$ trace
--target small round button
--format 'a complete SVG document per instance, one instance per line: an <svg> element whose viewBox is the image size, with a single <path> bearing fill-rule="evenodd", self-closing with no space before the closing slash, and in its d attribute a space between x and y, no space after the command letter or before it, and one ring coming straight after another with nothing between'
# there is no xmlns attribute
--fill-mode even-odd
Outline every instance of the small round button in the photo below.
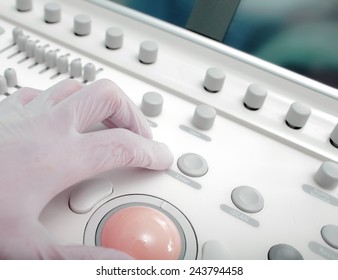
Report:
<svg viewBox="0 0 338 280"><path fill-rule="evenodd" d="M56 23L60 21L61 19L61 7L58 3L52 2L45 4L44 9L44 19L46 23Z"/></svg>
<svg viewBox="0 0 338 280"><path fill-rule="evenodd" d="M157 43L156 43L152 41L145 41L140 44L139 55L139 61L145 64L150 64L155 63L157 59L158 51L159 47L158 47Z"/></svg>
<svg viewBox="0 0 338 280"><path fill-rule="evenodd" d="M290 107L287 113L285 120L286 124L290 127L294 129L299 129L303 127L306 123L311 113L311 108L304 104L299 102L294 102Z"/></svg>
<svg viewBox="0 0 338 280"><path fill-rule="evenodd" d="M45 59L45 48L42 46L40 45L35 47L34 54L35 62L39 64L44 63Z"/></svg>
<svg viewBox="0 0 338 280"><path fill-rule="evenodd" d="M323 239L327 244L335 249L338 249L338 226L334 225L325 225L321 230L321 234Z"/></svg>
<svg viewBox="0 0 338 280"><path fill-rule="evenodd" d="M249 86L247 90L244 98L243 103L246 108L250 110L256 110L260 109L263 105L267 96L267 90L263 87L257 84L253 84Z"/></svg>
<svg viewBox="0 0 338 280"><path fill-rule="evenodd" d="M25 45L25 48L26 56L30 58L34 57L36 45L36 41L30 40L28 40Z"/></svg>
<svg viewBox="0 0 338 280"><path fill-rule="evenodd" d="M208 170L208 165L205 159L199 155L194 153L187 153L185 154L184 154L178 159L177 164L178 167L181 172L188 176L193 177L200 177L206 174Z"/></svg>
<svg viewBox="0 0 338 280"><path fill-rule="evenodd" d="M87 82L94 81L96 78L96 68L94 64L92 63L87 63L84 67L83 74L83 78L85 82Z"/></svg>
<svg viewBox="0 0 338 280"><path fill-rule="evenodd" d="M333 130L330 135L330 143L336 148L338 148L338 123Z"/></svg>
<svg viewBox="0 0 338 280"><path fill-rule="evenodd" d="M68 57L64 55L63 55L59 57L58 56L56 63L56 65L58 73L63 74L68 72L69 68L69 66Z"/></svg>
<svg viewBox="0 0 338 280"><path fill-rule="evenodd" d="M194 113L192 121L193 125L198 128L204 130L210 129L213 125L216 117L216 111L212 106L208 105L201 104L196 107Z"/></svg>
<svg viewBox="0 0 338 280"><path fill-rule="evenodd" d="M7 82L5 78L6 77L0 76L0 95L2 95L6 93L7 93L7 88L8 90L7 83Z"/></svg>
<svg viewBox="0 0 338 280"><path fill-rule="evenodd" d="M4 76L7 82L7 86L9 87L13 87L17 86L18 82L17 81L17 76L16 71L12 68L7 68L4 72Z"/></svg>
<svg viewBox="0 0 338 280"><path fill-rule="evenodd" d="M77 58L77 59L72 60L70 66L70 76L73 78L81 77L82 73L82 64L81 59Z"/></svg>
<svg viewBox="0 0 338 280"><path fill-rule="evenodd" d="M56 67L57 53L55 50L49 50L46 54L46 65L48 68L52 68Z"/></svg>
<svg viewBox="0 0 338 280"><path fill-rule="evenodd" d="M264 205L264 200L261 194L255 189L251 187L247 186L241 186L234 189L231 194L231 198L235 206L241 210L248 213L256 213L262 210L262 209Z"/></svg>
<svg viewBox="0 0 338 280"><path fill-rule="evenodd" d="M224 260L229 259L229 256L228 256L224 247L222 243L216 240L209 240L203 244L202 251L202 259L205 260Z"/></svg>
<svg viewBox="0 0 338 280"><path fill-rule="evenodd" d="M269 252L268 253L268 259L271 260L303 260L303 257L298 250L291 246L286 244L277 244L270 248Z"/></svg>
<svg viewBox="0 0 338 280"><path fill-rule="evenodd" d="M145 115L153 117L160 115L163 105L163 98L159 93L155 92L148 92L144 94L142 99L141 110Z"/></svg>
<svg viewBox="0 0 338 280"><path fill-rule="evenodd" d="M90 34L91 30L91 19L90 17L86 15L81 14L74 17L74 34L80 36L85 36Z"/></svg>
<svg viewBox="0 0 338 280"><path fill-rule="evenodd" d="M323 162L317 171L314 177L315 181L321 186L328 189L332 189L338 185L338 164L334 162L328 161L324 162Z"/></svg>
<svg viewBox="0 0 338 280"><path fill-rule="evenodd" d="M22 28L18 27L14 27L16 28L13 28L12 33L12 38L14 43L17 43L17 40L19 35L23 35L24 34Z"/></svg>
<svg viewBox="0 0 338 280"><path fill-rule="evenodd" d="M16 0L16 9L21 12L24 12L32 10L33 6L33 1L31 0Z"/></svg>
<svg viewBox="0 0 338 280"><path fill-rule="evenodd" d="M123 43L123 33L122 29L115 27L111 27L106 30L105 44L108 49L118 49L122 47Z"/></svg>
<svg viewBox="0 0 338 280"><path fill-rule="evenodd" d="M28 36L24 35L19 35L17 39L17 43L19 51L24 52L25 52L25 50L26 44L28 40Z"/></svg>
<svg viewBox="0 0 338 280"><path fill-rule="evenodd" d="M217 92L221 90L223 86L225 78L225 74L223 70L218 68L212 67L214 68L209 68L206 73L203 84L204 88L208 91L212 93L213 93Z"/></svg>

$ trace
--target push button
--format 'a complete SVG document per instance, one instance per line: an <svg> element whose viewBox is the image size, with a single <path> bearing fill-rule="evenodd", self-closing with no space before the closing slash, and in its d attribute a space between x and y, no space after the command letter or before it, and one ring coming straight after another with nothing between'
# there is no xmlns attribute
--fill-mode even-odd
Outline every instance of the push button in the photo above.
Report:
<svg viewBox="0 0 338 280"><path fill-rule="evenodd" d="M268 259L271 260L303 260L303 257L298 250L291 246L286 244L279 244L272 247L271 247L268 253Z"/></svg>
<svg viewBox="0 0 338 280"><path fill-rule="evenodd" d="M178 158L177 165L181 172L185 174L186 175L193 177L200 177L206 174L208 170L208 165L205 159L199 155L194 153L185 153L187 154L183 154L179 159Z"/></svg>
<svg viewBox="0 0 338 280"><path fill-rule="evenodd" d="M264 200L261 194L255 189L251 187L247 186L241 186L234 189L231 194L231 198L235 206L241 210L248 213L255 213L261 211L264 205Z"/></svg>
<svg viewBox="0 0 338 280"><path fill-rule="evenodd" d="M336 249L338 249L338 226L334 225L325 225L321 230L321 234L324 241L330 246Z"/></svg>

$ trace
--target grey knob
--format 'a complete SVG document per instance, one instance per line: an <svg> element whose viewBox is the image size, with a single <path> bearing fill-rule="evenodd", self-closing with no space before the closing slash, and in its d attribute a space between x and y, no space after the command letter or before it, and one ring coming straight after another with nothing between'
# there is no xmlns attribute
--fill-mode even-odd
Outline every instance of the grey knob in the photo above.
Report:
<svg viewBox="0 0 338 280"><path fill-rule="evenodd" d="M17 86L18 82L17 81L17 76L16 71L12 68L7 68L4 73L4 76L7 82L7 86L9 87L13 87Z"/></svg>
<svg viewBox="0 0 338 280"><path fill-rule="evenodd" d="M223 70L218 68L212 67L214 68L209 68L206 73L203 84L204 88L208 91L213 93L217 92L221 90L223 86L225 78L225 74Z"/></svg>
<svg viewBox="0 0 338 280"><path fill-rule="evenodd" d="M61 6L57 3L51 2L44 5L44 19L46 23L56 23L60 21L61 19Z"/></svg>
<svg viewBox="0 0 338 280"><path fill-rule="evenodd" d="M6 77L0 76L0 95L2 95L6 93L7 93L7 88L8 88L6 79L4 78Z"/></svg>
<svg viewBox="0 0 338 280"><path fill-rule="evenodd" d="M74 21L74 34L80 36L85 36L90 34L91 30L91 19L89 16L82 14L75 16Z"/></svg>
<svg viewBox="0 0 338 280"><path fill-rule="evenodd" d="M23 12L30 11L33 7L33 1L31 0L16 0L16 9L21 12Z"/></svg>
<svg viewBox="0 0 338 280"><path fill-rule="evenodd" d="M306 123L311 113L311 108L304 104L299 102L294 102L290 107L287 113L285 120L288 126L294 129L299 129L303 127Z"/></svg>
<svg viewBox="0 0 338 280"><path fill-rule="evenodd" d="M330 135L330 141L332 145L336 148L338 148L338 123L333 130Z"/></svg>
<svg viewBox="0 0 338 280"><path fill-rule="evenodd" d="M105 43L106 47L109 49L118 49L122 47L123 43L123 39L124 35L122 29L115 27L111 27L106 30Z"/></svg>
<svg viewBox="0 0 338 280"><path fill-rule="evenodd" d="M28 36L24 35L19 35L17 39L17 43L19 51L23 52L25 51L26 43L28 40Z"/></svg>
<svg viewBox="0 0 338 280"><path fill-rule="evenodd" d="M32 40L28 40L25 45L25 48L26 56L30 58L34 57L36 45L36 42Z"/></svg>
<svg viewBox="0 0 338 280"><path fill-rule="evenodd" d="M260 109L263 105L267 96L267 90L263 87L257 84L253 84L248 87L248 88L244 97L244 98L243 102L245 107L250 110L256 110Z"/></svg>
<svg viewBox="0 0 338 280"><path fill-rule="evenodd" d="M73 78L81 77L82 73L82 63L80 59L76 59L72 60L72 61L70 65L70 76Z"/></svg>
<svg viewBox="0 0 338 280"><path fill-rule="evenodd" d="M63 55L59 57L58 56L56 63L56 65L58 73L63 74L68 72L69 66L68 57L64 55Z"/></svg>
<svg viewBox="0 0 338 280"><path fill-rule="evenodd" d="M142 100L141 109L144 114L148 116L154 117L160 115L163 105L163 98L159 93L155 92L148 92L144 94Z"/></svg>
<svg viewBox="0 0 338 280"><path fill-rule="evenodd" d="M52 68L56 67L57 53L55 50L49 50L46 54L45 60L46 58L46 64L47 68Z"/></svg>
<svg viewBox="0 0 338 280"><path fill-rule="evenodd" d="M15 27L12 31L12 38L14 43L17 43L17 39L19 35L23 35L24 34L22 28L18 27Z"/></svg>
<svg viewBox="0 0 338 280"><path fill-rule="evenodd" d="M94 81L96 78L96 68L94 64L92 63L88 63L84 66L83 73L83 77L84 81L88 82L90 81Z"/></svg>
<svg viewBox="0 0 338 280"><path fill-rule="evenodd" d="M44 63L45 59L45 48L43 46L39 45L40 46L36 46L35 49L34 54L35 62L39 64Z"/></svg>
<svg viewBox="0 0 338 280"><path fill-rule="evenodd" d="M194 113L192 121L193 125L198 128L204 130L210 129L213 125L216 117L216 110L212 107L211 106L202 104L203 105L198 105L195 110Z"/></svg>
<svg viewBox="0 0 338 280"><path fill-rule="evenodd" d="M145 41L140 44L139 53L139 61L145 64L151 64L155 62L156 62L157 58L158 52L159 47L158 47L157 43L150 41Z"/></svg>
<svg viewBox="0 0 338 280"><path fill-rule="evenodd" d="M338 185L338 164L334 162L328 161L324 162L323 162L317 171L314 177L315 181L321 186L328 189L332 189Z"/></svg>

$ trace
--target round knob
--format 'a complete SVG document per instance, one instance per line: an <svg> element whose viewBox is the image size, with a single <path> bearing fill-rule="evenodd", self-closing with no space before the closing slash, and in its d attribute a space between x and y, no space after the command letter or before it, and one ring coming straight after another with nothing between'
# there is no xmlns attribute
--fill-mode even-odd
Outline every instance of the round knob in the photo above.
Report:
<svg viewBox="0 0 338 280"><path fill-rule="evenodd" d="M12 87L13 87L17 86L18 82L17 81L17 76L16 71L12 68L7 68L4 73L4 76L7 82L7 86Z"/></svg>
<svg viewBox="0 0 338 280"><path fill-rule="evenodd" d="M36 46L34 53L35 62L40 64L44 62L45 60L45 48L42 46Z"/></svg>
<svg viewBox="0 0 338 280"><path fill-rule="evenodd" d="M59 57L58 56L56 63L58 73L63 74L63 73L67 73L68 71L69 65L68 61L68 57L64 55L63 55Z"/></svg>
<svg viewBox="0 0 338 280"><path fill-rule="evenodd" d="M332 145L336 148L338 148L338 124L337 124L331 133L330 137L330 141Z"/></svg>
<svg viewBox="0 0 338 280"><path fill-rule="evenodd" d="M123 43L123 33L122 29L115 27L111 27L106 30L105 44L108 49L118 49L122 47Z"/></svg>
<svg viewBox="0 0 338 280"><path fill-rule="evenodd" d="M337 186L338 182L338 164L334 162L328 161L324 162L323 162L317 171L314 177L315 181L321 186L328 189L331 189Z"/></svg>
<svg viewBox="0 0 338 280"><path fill-rule="evenodd" d="M82 15L79 15L75 16L74 21L74 34L80 36L85 36L90 34L91 30L91 19L89 16L81 14Z"/></svg>
<svg viewBox="0 0 338 280"><path fill-rule="evenodd" d="M160 114L162 110L163 102L163 98L159 93L153 92L148 92L143 95L143 97L141 107L142 112L146 115L149 116L154 117L160 115Z"/></svg>
<svg viewBox="0 0 338 280"><path fill-rule="evenodd" d="M81 77L82 73L82 63L80 59L76 59L72 60L72 61L70 65L70 76L74 78Z"/></svg>
<svg viewBox="0 0 338 280"><path fill-rule="evenodd" d="M285 120L288 126L294 129L299 129L303 127L306 123L311 113L311 108L304 104L299 102L294 102L290 107L287 113Z"/></svg>
<svg viewBox="0 0 338 280"><path fill-rule="evenodd" d="M44 19L46 23L56 23L60 21L61 19L61 6L57 3L51 2L44 5Z"/></svg>
<svg viewBox="0 0 338 280"><path fill-rule="evenodd" d="M19 35L17 39L17 43L19 51L24 52L25 50L26 43L28 40L28 36L24 35Z"/></svg>
<svg viewBox="0 0 338 280"><path fill-rule="evenodd" d="M48 68L52 68L56 67L57 53L55 50L49 50L46 55L46 65Z"/></svg>
<svg viewBox="0 0 338 280"><path fill-rule="evenodd" d="M26 56L30 58L34 57L36 45L36 42L32 40L28 40L25 45L25 48Z"/></svg>
<svg viewBox="0 0 338 280"><path fill-rule="evenodd" d="M200 129L206 130L211 128L213 126L216 116L216 110L212 107L211 106L202 104L197 106L194 113L192 122L194 126Z"/></svg>
<svg viewBox="0 0 338 280"><path fill-rule="evenodd" d="M256 110L260 109L263 105L265 101L267 94L267 90L259 85L255 84L253 84L249 86L246 92L243 102L245 107L250 110Z"/></svg>
<svg viewBox="0 0 338 280"><path fill-rule="evenodd" d="M150 41L145 41L140 44L139 55L139 61L145 64L151 64L155 62L156 62L157 57L158 53L158 47L157 43Z"/></svg>
<svg viewBox="0 0 338 280"><path fill-rule="evenodd" d="M15 27L12 32L12 36L14 44L15 43L17 43L17 39L19 35L23 35L23 31L22 28L18 27Z"/></svg>
<svg viewBox="0 0 338 280"><path fill-rule="evenodd" d="M21 12L23 12L30 11L33 7L33 5L32 0L16 0L16 9Z"/></svg>
<svg viewBox="0 0 338 280"><path fill-rule="evenodd" d="M7 82L5 78L6 77L0 76L0 95L4 95L3 94L7 93Z"/></svg>
<svg viewBox="0 0 338 280"><path fill-rule="evenodd" d="M221 90L223 86L225 78L225 74L223 70L218 68L209 68L206 73L205 78L203 84L204 88L208 91L213 93L217 92Z"/></svg>
<svg viewBox="0 0 338 280"><path fill-rule="evenodd" d="M84 67L84 71L83 76L85 82L86 80L86 82L95 80L96 76L96 68L94 64L92 63L87 63Z"/></svg>

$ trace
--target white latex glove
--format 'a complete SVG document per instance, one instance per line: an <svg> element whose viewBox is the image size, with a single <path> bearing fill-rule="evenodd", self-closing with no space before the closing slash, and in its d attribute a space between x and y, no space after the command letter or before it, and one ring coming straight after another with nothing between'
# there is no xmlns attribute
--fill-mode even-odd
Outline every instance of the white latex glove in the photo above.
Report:
<svg viewBox="0 0 338 280"><path fill-rule="evenodd" d="M54 196L68 187L88 177L113 168L131 166L159 170L167 169L173 161L172 155L165 145L151 140L152 136L146 120L138 109L114 83L108 80L101 80L86 86L72 80L65 80L43 92L29 88L22 88L0 103L0 259L118 259L129 258L126 254L109 249L83 246L61 246L52 241L38 219L40 213L45 206ZM85 133L92 125L102 121L111 129Z"/></svg>

